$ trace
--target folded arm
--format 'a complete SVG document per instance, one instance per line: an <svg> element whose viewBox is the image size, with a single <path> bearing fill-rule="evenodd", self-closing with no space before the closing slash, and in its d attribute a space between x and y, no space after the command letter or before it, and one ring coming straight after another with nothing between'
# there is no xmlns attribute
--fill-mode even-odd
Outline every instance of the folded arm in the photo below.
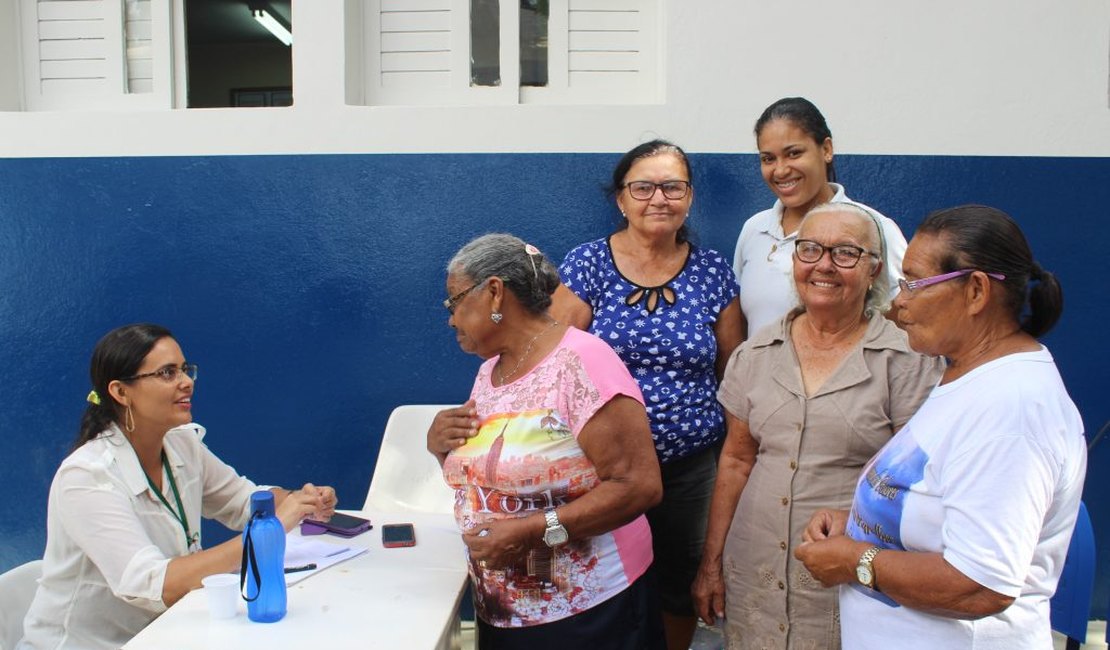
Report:
<svg viewBox="0 0 1110 650"><path fill-rule="evenodd" d="M660 473L644 408L638 401L623 395L617 395L598 410L583 428L578 437L578 443L597 471L601 483L572 502L558 507L556 511L561 524L565 527L571 540L589 537L611 531L631 521L659 502L662 496ZM470 549L472 559L498 566L509 564L529 549L542 546L546 524L543 512L525 517L493 521L485 526L486 534L475 531L464 534L464 541Z"/></svg>
<svg viewBox="0 0 1110 650"><path fill-rule="evenodd" d="M940 553L888 550L879 551L872 562L876 589L902 605L938 616L963 619L975 619L997 614L1013 603L1014 598L994 591L969 578L944 559ZM795 551L795 556L804 563L812 575L827 587L856 581L856 569L860 557L872 544L855 540L843 534L846 511L817 511L803 535L804 541ZM830 516L837 524L829 530L821 518L828 522Z"/></svg>

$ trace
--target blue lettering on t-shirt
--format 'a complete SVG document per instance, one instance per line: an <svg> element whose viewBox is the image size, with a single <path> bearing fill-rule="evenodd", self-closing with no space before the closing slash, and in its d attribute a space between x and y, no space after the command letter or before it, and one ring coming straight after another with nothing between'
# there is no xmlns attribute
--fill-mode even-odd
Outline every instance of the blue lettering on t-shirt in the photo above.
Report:
<svg viewBox="0 0 1110 650"><path fill-rule="evenodd" d="M906 500L910 486L922 480L928 456L916 443L907 430L903 430L865 467L863 477L858 483L853 504L846 527L846 534L853 539L869 542L883 549L905 550L901 537L901 524ZM861 585L854 585L861 593L892 606L899 605L879 592L865 588Z"/></svg>

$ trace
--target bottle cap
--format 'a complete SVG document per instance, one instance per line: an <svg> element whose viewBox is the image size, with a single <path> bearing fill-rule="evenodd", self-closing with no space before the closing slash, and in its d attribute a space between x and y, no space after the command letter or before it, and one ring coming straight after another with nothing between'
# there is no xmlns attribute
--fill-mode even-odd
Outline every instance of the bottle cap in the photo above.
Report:
<svg viewBox="0 0 1110 650"><path fill-rule="evenodd" d="M266 517L275 515L274 494L268 490L261 490L253 493L251 497L251 508L252 516L261 516Z"/></svg>

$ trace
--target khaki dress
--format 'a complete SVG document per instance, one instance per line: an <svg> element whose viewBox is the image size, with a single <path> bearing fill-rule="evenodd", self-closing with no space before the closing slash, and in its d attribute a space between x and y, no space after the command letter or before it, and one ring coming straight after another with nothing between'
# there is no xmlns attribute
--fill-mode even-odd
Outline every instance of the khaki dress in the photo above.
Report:
<svg viewBox="0 0 1110 650"><path fill-rule="evenodd" d="M733 352L717 397L730 414L747 423L758 446L757 458L732 520L723 555L728 646L730 650L764 648L819 649L840 647L837 589L824 589L792 555L812 514L820 508L849 508L861 468L915 412L939 379L943 366L939 359L918 354L909 347L905 334L883 316L872 316L863 339L811 398L806 395L788 328L801 309L787 314L777 325L765 328Z"/></svg>

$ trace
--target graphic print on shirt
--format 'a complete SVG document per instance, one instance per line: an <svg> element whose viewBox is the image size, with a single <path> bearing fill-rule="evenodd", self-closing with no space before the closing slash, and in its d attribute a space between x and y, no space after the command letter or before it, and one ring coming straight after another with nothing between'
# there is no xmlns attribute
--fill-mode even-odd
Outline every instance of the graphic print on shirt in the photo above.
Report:
<svg viewBox="0 0 1110 650"><path fill-rule="evenodd" d="M595 467L585 456L564 419L553 408L491 415L480 424L478 435L450 455L444 465L445 480L462 493L456 504L457 516L466 530L476 530L493 520L533 515L549 507L559 507L600 484ZM595 597L607 584L607 572L624 570L618 563L603 566L601 544L614 544L610 535L570 542L554 551L545 547L530 550L522 561L500 570L487 570L471 562L471 571L481 576L474 603L486 622L503 627L535 624L568 616L596 604Z"/></svg>
<svg viewBox="0 0 1110 650"><path fill-rule="evenodd" d="M905 550L901 537L901 528L906 499L912 486L923 478L928 456L917 444L907 425L865 467L858 483L846 528L846 534L856 540L869 542L883 549ZM897 603L879 592L853 583L853 587L862 593L893 607L899 607Z"/></svg>

